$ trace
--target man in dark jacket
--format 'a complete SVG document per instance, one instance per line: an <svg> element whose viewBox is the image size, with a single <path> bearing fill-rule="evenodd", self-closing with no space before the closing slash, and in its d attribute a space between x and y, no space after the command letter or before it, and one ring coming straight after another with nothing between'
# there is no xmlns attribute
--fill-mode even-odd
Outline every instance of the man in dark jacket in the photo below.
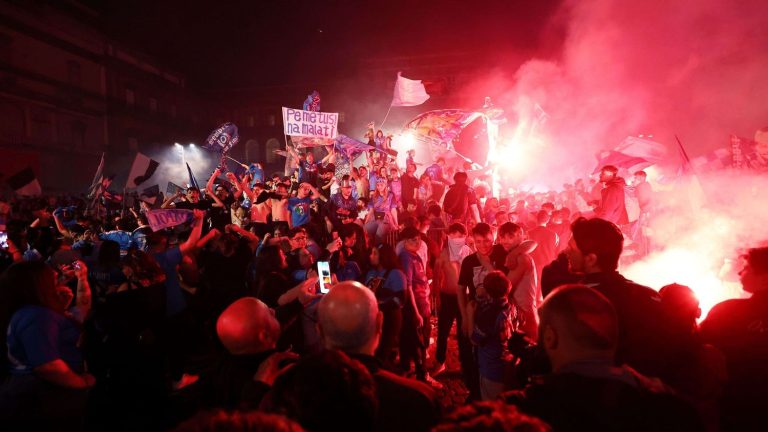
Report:
<svg viewBox="0 0 768 432"><path fill-rule="evenodd" d="M750 249L744 257L744 268L739 272L743 290L753 295L747 299L731 299L720 303L713 307L700 327L702 338L722 351L725 356L728 370L728 379L722 399L722 430L768 430L768 402L765 393L768 382L768 371L765 366L768 362L768 247Z"/></svg>
<svg viewBox="0 0 768 432"><path fill-rule="evenodd" d="M275 348L280 335L280 324L267 306L256 298L245 297L236 301L223 311L217 321L216 327L218 338L226 350L210 380L212 405L218 407L229 409L254 409L258 407L263 397L269 390L279 372L280 361L298 358L297 355L287 352L276 352Z"/></svg>
<svg viewBox="0 0 768 432"><path fill-rule="evenodd" d="M471 219L476 223L480 223L480 216L478 206L478 201L474 191L467 183L467 174L463 172L457 172L454 176L454 183L449 189L445 196L443 203L443 209L446 215L449 219L449 223L456 222L464 223Z"/></svg>
<svg viewBox="0 0 768 432"><path fill-rule="evenodd" d="M623 235L616 225L605 220L580 218L571 225L573 235L564 253L544 269L542 277L542 291L549 294L556 286L569 283L582 283L594 289L609 299L617 313L620 332L618 337L617 358L619 364L625 363L646 375L664 378L666 373L667 357L672 342L663 337L668 328L659 293L649 288L635 283L623 277L617 270L618 262L623 246Z"/></svg>
<svg viewBox="0 0 768 432"><path fill-rule="evenodd" d="M625 203L625 191L626 183L624 179L618 176L618 170L615 166L607 165L601 169L600 177L600 181L605 186L601 191L601 201L600 206L596 209L595 214L598 217L621 226L628 224L629 221Z"/></svg>
<svg viewBox="0 0 768 432"><path fill-rule="evenodd" d="M701 424L693 408L678 398L658 380L643 376L630 367L614 365L614 356L619 338L619 322L614 308L606 297L584 285L566 285L555 290L542 305L539 341L552 365L553 373L545 377L543 381L528 385L524 390L505 393L501 397L507 402L515 405L524 413L541 418L558 431L596 431L619 430L631 431L664 430L676 431L701 430Z"/></svg>
<svg viewBox="0 0 768 432"><path fill-rule="evenodd" d="M371 290L356 282L343 282L336 285L321 300L318 310L318 324L325 347L343 351L352 358L361 362L371 373L376 384L379 407L375 430L388 431L427 431L438 422L440 411L436 396L429 386L416 380L404 378L384 370L373 355L378 344L382 327L382 314L379 312L376 299Z"/></svg>

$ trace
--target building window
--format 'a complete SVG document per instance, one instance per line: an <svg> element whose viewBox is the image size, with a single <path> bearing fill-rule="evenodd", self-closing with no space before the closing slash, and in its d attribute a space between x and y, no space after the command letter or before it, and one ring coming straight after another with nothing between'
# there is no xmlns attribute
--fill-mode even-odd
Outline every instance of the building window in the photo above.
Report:
<svg viewBox="0 0 768 432"><path fill-rule="evenodd" d="M176 118L177 114L177 109L175 104L172 104L170 108L170 114L172 118Z"/></svg>
<svg viewBox="0 0 768 432"><path fill-rule="evenodd" d="M252 115L248 117L248 126L250 127L254 127L255 125L255 119Z"/></svg>
<svg viewBox="0 0 768 432"><path fill-rule="evenodd" d="M149 106L150 110L152 113L156 113L158 109L158 104L157 99L150 97L149 100Z"/></svg>
<svg viewBox="0 0 768 432"><path fill-rule="evenodd" d="M345 114L344 112L340 112L338 115L338 119L339 123L344 123L345 121Z"/></svg>
<svg viewBox="0 0 768 432"><path fill-rule="evenodd" d="M278 155L274 152L281 149L281 144L279 140L275 138L270 138L266 143L265 148L266 146L266 164L272 164L278 162Z"/></svg>
<svg viewBox="0 0 768 432"><path fill-rule="evenodd" d="M125 94L126 104L131 107L133 107L135 103L135 93L133 89L129 87L125 87Z"/></svg>
<svg viewBox="0 0 768 432"><path fill-rule="evenodd" d="M267 125L270 126L275 126L276 118L276 116L274 115L269 115L267 118Z"/></svg>
<svg viewBox="0 0 768 432"><path fill-rule="evenodd" d="M67 63L67 72L68 82L70 85L77 86L81 86L81 68L79 63L70 59Z"/></svg>
<svg viewBox="0 0 768 432"><path fill-rule="evenodd" d="M128 146L129 150L133 152L138 151L138 140L134 137L129 137L128 140Z"/></svg>

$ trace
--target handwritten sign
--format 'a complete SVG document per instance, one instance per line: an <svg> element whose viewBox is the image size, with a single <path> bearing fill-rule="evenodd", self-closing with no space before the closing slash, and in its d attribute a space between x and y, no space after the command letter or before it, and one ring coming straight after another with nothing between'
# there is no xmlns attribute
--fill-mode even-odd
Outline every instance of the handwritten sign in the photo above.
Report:
<svg viewBox="0 0 768 432"><path fill-rule="evenodd" d="M154 232L167 228L176 226L193 220L193 210L177 209L159 209L157 210L151 210L145 213L151 228Z"/></svg>
<svg viewBox="0 0 768 432"><path fill-rule="evenodd" d="M308 111L283 107L284 135L326 138L332 139L336 137L338 132L337 128L338 124L338 113L328 113Z"/></svg>

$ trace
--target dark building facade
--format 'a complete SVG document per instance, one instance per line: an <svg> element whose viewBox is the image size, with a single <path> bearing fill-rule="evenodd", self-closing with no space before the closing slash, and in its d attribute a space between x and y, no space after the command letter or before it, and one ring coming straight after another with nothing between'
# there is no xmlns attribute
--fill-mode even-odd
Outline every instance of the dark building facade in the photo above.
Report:
<svg viewBox="0 0 768 432"><path fill-rule="evenodd" d="M78 11L63 10L53 5L18 2L0 2L0 174L6 176L31 165L46 192L76 192L88 187L102 151L107 153L107 172L125 176L136 151L150 152L178 141L196 139L208 127L197 108L200 104L186 87L183 76L158 64L140 53L134 52L107 38L91 24L99 17L96 13L76 3Z"/></svg>

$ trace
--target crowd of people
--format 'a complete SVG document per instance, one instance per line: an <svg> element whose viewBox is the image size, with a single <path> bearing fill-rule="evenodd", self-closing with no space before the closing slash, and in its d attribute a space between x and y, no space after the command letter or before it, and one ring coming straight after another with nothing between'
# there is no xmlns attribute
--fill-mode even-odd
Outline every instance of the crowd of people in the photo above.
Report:
<svg viewBox="0 0 768 432"><path fill-rule="evenodd" d="M292 174L267 177L258 163L239 175L217 167L203 190L192 187L152 204L144 201L112 210L94 208L79 197L8 198L0 202L0 230L8 234L0 255L0 325L4 327L0 419L3 430L263 430L267 431L672 430L765 430L768 375L768 248L753 247L744 256L740 282L751 297L717 304L704 320L691 288L673 283L657 291L625 279L619 271L621 261L648 253L650 246L644 224L653 208L653 192L641 170L628 185L614 166L604 166L598 179L574 182L555 192L494 194L487 174L467 164L441 158L421 169L410 150L404 167L398 166L385 135L370 133L373 150L362 166L339 169L332 149L316 161L313 149L288 151L295 163ZM467 391L464 403L448 403L439 397L452 346L457 346L461 380ZM146 215L155 208L192 210L193 222L153 232Z"/></svg>

